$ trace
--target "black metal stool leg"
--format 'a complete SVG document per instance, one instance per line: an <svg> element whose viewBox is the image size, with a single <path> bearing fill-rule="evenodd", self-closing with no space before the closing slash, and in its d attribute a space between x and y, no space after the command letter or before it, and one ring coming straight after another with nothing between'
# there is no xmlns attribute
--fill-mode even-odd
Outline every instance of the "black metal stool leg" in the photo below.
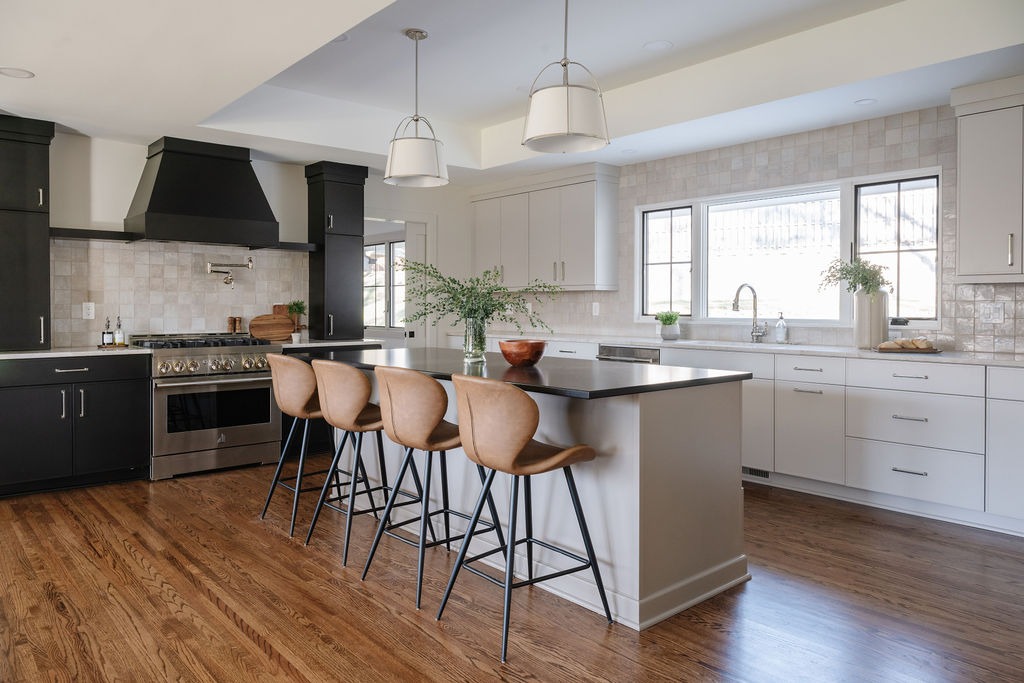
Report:
<svg viewBox="0 0 1024 683"><path fill-rule="evenodd" d="M377 431L376 435L379 470L382 485L385 496L389 493L389 488L386 464L384 454L382 431Z"/></svg>
<svg viewBox="0 0 1024 683"><path fill-rule="evenodd" d="M309 429L310 429L310 422L307 418L305 422L297 472L296 477L292 510L292 514L289 531L289 537L293 537L299 499L301 489L305 458L307 453Z"/></svg>
<svg viewBox="0 0 1024 683"><path fill-rule="evenodd" d="M512 483L510 495L510 502L507 551L504 591L501 656L499 661L506 662L508 636L510 620L511 597L513 585L514 573L515 545L518 498L519 477L512 474Z"/></svg>
<svg viewBox="0 0 1024 683"><path fill-rule="evenodd" d="M487 503L500 548L505 546L504 535L501 528L496 506L488 488L487 499ZM484 484L486 476L485 468L481 465L477 465L479 476L482 484ZM506 550L502 550L503 556Z"/></svg>
<svg viewBox="0 0 1024 683"><path fill-rule="evenodd" d="M524 510L525 516L527 564L528 580L533 580L533 530L532 509L531 478L528 474L523 477L524 491Z"/></svg>
<svg viewBox="0 0 1024 683"><path fill-rule="evenodd" d="M565 466L563 470L583 539L588 558L592 568L595 580L608 622L613 622L610 610L596 557L572 473L570 466Z"/></svg>
<svg viewBox="0 0 1024 683"><path fill-rule="evenodd" d="M449 494L445 451L440 451L439 456L442 491L442 504L445 538L445 548L449 553L451 549L450 544L451 535L450 528L449 498Z"/></svg>
<svg viewBox="0 0 1024 683"><path fill-rule="evenodd" d="M349 432L345 431L341 441L336 448L330 467L331 474L325 479L320 496L316 505L308 532L304 543L308 545L312 534L328 494L332 480L337 481L335 477L339 463L341 454L345 444L349 437Z"/></svg>
<svg viewBox="0 0 1024 683"><path fill-rule="evenodd" d="M298 421L298 417L294 417L280 457L265 503L264 507L260 515L260 519L264 518L267 511L273 495L278 484L285 460L286 454Z"/></svg>
<svg viewBox="0 0 1024 683"><path fill-rule="evenodd" d="M421 482L415 462L411 462L410 468L417 494L422 500L423 497L423 486ZM426 523L431 536L431 542L435 542L437 540L435 531L432 525L432 521L428 518Z"/></svg>
<svg viewBox="0 0 1024 683"><path fill-rule="evenodd" d="M481 492L469 522L465 537L459 552L436 616L436 620L440 620L457 578L467 556L469 547L485 503L493 509L494 505L493 500L490 495L490 490L495 474L495 470L490 470L483 479ZM483 477L483 467L481 473Z"/></svg>
<svg viewBox="0 0 1024 683"><path fill-rule="evenodd" d="M359 432L356 436L353 450L351 471L352 473L349 485L349 494L345 528L343 543L343 552L342 565L347 566L348 549L353 517L354 517L354 507L356 492L357 473L360 469L361 451L363 440L363 432Z"/></svg>
<svg viewBox="0 0 1024 683"><path fill-rule="evenodd" d="M429 501L433 452L429 450L426 455L426 462L423 486L422 503L422 508L419 533L416 592L415 606L418 611L421 605L422 582L427 528L427 524L430 520Z"/></svg>
<svg viewBox="0 0 1024 683"><path fill-rule="evenodd" d="M412 459L413 449L407 447L400 469L397 481L389 496L368 555L364 569L361 576L361 580L365 580L369 568L381 539L388 524L390 515L393 508L401 487L402 481Z"/></svg>

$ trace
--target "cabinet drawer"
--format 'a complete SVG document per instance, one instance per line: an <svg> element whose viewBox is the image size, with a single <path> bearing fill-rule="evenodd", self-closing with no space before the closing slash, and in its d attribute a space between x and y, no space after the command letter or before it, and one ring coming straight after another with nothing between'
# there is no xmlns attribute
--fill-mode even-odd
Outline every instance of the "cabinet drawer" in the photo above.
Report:
<svg viewBox="0 0 1024 683"><path fill-rule="evenodd" d="M774 364L773 355L768 353L754 353L693 349L663 348L661 352L661 364L670 365L696 367L751 372L755 379L772 379L774 375Z"/></svg>
<svg viewBox="0 0 1024 683"><path fill-rule="evenodd" d="M846 438L846 485L858 488L981 511L984 501L984 460L982 456L945 450Z"/></svg>
<svg viewBox="0 0 1024 683"><path fill-rule="evenodd" d="M562 341L549 341L545 349L545 357L555 357L575 359L594 360L598 352L598 344L590 342Z"/></svg>
<svg viewBox="0 0 1024 683"><path fill-rule="evenodd" d="M1024 401L1024 368L988 367L988 398Z"/></svg>
<svg viewBox="0 0 1024 683"><path fill-rule="evenodd" d="M21 386L55 384L122 379L146 378L150 376L151 355L147 354L131 354L118 357L106 356L88 356L33 359L0 360L0 386Z"/></svg>
<svg viewBox="0 0 1024 683"><path fill-rule="evenodd" d="M985 386L984 366L957 365L934 362L926 362L847 359L847 385L875 388L954 394L972 396L984 396Z"/></svg>
<svg viewBox="0 0 1024 683"><path fill-rule="evenodd" d="M848 387L846 394L846 432L848 436L977 453L984 453L985 401L981 398Z"/></svg>
<svg viewBox="0 0 1024 683"><path fill-rule="evenodd" d="M797 355L775 355L775 375L776 379L792 381L831 384L845 384L845 359L819 356Z"/></svg>

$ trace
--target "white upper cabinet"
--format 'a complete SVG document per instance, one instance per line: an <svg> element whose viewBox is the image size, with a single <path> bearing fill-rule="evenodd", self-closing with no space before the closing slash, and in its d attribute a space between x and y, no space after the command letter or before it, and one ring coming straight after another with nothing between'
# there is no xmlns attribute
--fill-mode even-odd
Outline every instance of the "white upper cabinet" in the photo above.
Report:
<svg viewBox="0 0 1024 683"><path fill-rule="evenodd" d="M530 201L528 192L473 202L474 223L473 236L474 271L478 275L485 270L497 268L501 273L503 283L510 287L522 287L528 283L528 252Z"/></svg>
<svg viewBox="0 0 1024 683"><path fill-rule="evenodd" d="M1024 107L1020 106L1024 98L1024 77L954 90L953 101L958 116L957 207L957 232L956 274L962 282L1024 282L1024 241L1022 231L1024 220Z"/></svg>

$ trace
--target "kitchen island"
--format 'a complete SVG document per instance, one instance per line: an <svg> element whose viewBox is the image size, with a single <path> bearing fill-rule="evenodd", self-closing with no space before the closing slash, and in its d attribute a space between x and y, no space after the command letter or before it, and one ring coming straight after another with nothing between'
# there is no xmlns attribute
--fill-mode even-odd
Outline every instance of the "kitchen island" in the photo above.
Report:
<svg viewBox="0 0 1024 683"><path fill-rule="evenodd" d="M499 354L487 353L485 363L466 365L459 350L430 348L333 352L332 358L368 370L380 364L419 370L440 379L450 393L448 420L458 422L450 377L457 372L508 381L529 392L541 408L537 439L559 445L585 442L597 449L597 459L573 468L614 617L622 624L641 630L750 578L744 553L740 454L741 380L752 378L750 373L690 368L545 358L532 368L511 368ZM533 484L536 535L584 552L567 493L557 477L539 476ZM453 508L469 511L479 492L479 480L460 450L450 454L449 478ZM600 613L600 603L589 573L577 573L539 585ZM534 552L540 571L564 566L558 554ZM494 485L499 515L508 508L508 488ZM525 573L525 556L517 558L517 571ZM491 539L479 537L473 541L484 547ZM397 446L388 459L397 461Z"/></svg>

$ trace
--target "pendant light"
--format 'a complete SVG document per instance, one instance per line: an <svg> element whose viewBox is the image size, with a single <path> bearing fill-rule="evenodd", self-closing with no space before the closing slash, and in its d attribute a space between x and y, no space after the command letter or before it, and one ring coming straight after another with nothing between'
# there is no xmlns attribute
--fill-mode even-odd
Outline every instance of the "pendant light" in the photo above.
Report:
<svg viewBox="0 0 1024 683"><path fill-rule="evenodd" d="M415 104L414 115L404 118L397 127L393 138L390 142L383 180L388 184L404 187L434 187L446 185L449 181L444 155L443 143L438 139L429 121L418 113L418 42L428 37L427 32L420 29L407 29L403 33L415 43ZM424 133L429 132L429 137L420 136L420 125L425 127Z"/></svg>
<svg viewBox="0 0 1024 683"><path fill-rule="evenodd" d="M565 16L563 50L563 58L544 67L535 79L531 88L522 144L533 151L544 152L579 152L597 150L609 144L602 92L593 74L583 64L567 59L568 17L568 0L565 0ZM561 83L538 87L538 82L547 70L556 66L561 68ZM571 82L569 72L570 66L578 67L579 76L586 76L579 82Z"/></svg>

